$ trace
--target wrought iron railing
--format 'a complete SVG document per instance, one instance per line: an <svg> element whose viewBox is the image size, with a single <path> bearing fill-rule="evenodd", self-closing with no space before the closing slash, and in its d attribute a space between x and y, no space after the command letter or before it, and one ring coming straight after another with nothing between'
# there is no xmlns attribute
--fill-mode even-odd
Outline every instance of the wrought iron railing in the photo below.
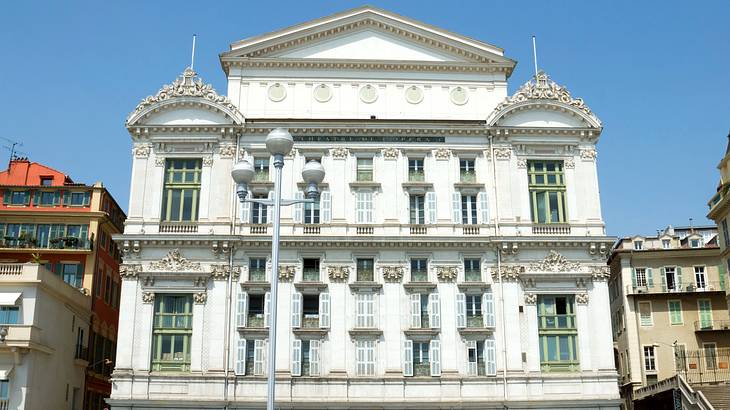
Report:
<svg viewBox="0 0 730 410"><path fill-rule="evenodd" d="M726 330L730 330L730 320L699 320L694 322L695 331L703 331Z"/></svg>
<svg viewBox="0 0 730 410"><path fill-rule="evenodd" d="M691 384L713 383L730 381L730 348L707 349L680 351L675 352L675 359L676 371L680 374Z"/></svg>

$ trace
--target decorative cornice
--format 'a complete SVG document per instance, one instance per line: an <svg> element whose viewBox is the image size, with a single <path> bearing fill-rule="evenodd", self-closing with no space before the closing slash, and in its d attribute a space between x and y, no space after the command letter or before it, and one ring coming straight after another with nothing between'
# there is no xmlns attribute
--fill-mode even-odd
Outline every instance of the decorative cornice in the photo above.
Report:
<svg viewBox="0 0 730 410"><path fill-rule="evenodd" d="M227 264L223 264L219 265L212 265L211 268L211 275L210 275L213 280L228 280L229 275L233 274L232 278L237 278L240 276L241 268L240 266L231 266Z"/></svg>
<svg viewBox="0 0 730 410"><path fill-rule="evenodd" d="M128 280L137 279L139 274L142 270L142 266L139 264L120 264L119 267L119 273L120 277L124 280Z"/></svg>
<svg viewBox="0 0 730 410"><path fill-rule="evenodd" d="M154 302L155 297L155 293L153 292L142 292L142 296L141 298L143 303L148 304L150 304Z"/></svg>
<svg viewBox="0 0 730 410"><path fill-rule="evenodd" d="M294 69L363 70L368 71L372 70L381 71L462 72L490 73L501 72L511 73L512 69L511 63L492 63L484 64L480 63L458 62L399 62L360 60L339 60L317 59L294 60L274 58L252 59L237 57L222 57L221 62L225 70L232 66L244 68L269 69Z"/></svg>
<svg viewBox="0 0 730 410"><path fill-rule="evenodd" d="M221 158L233 158L236 152L236 144L233 144L229 143L227 144L220 144L219 149L219 154Z"/></svg>
<svg viewBox="0 0 730 410"><path fill-rule="evenodd" d="M589 295L586 293L579 293L575 295L575 299L578 304L584 304L582 305L588 304L589 300Z"/></svg>
<svg viewBox="0 0 730 410"><path fill-rule="evenodd" d="M159 261L150 264L150 269L160 271L202 271L200 263L190 261L182 256L179 249L174 249L168 253L168 255Z"/></svg>
<svg viewBox="0 0 730 410"><path fill-rule="evenodd" d="M520 279L520 275L525 272L525 267L520 265L502 265L499 269L496 267L491 268L491 272L492 278L497 279L501 278L505 280L512 281L517 281Z"/></svg>
<svg viewBox="0 0 730 410"><path fill-rule="evenodd" d="M458 275L458 266L437 266L435 268L437 277L440 282L452 282L456 280Z"/></svg>
<svg viewBox="0 0 730 410"><path fill-rule="evenodd" d="M382 268L382 273L383 277L386 282L396 283L401 281L404 275L404 268L399 265L383 265Z"/></svg>
<svg viewBox="0 0 730 410"><path fill-rule="evenodd" d="M440 148L433 151L433 155L436 160L448 160L451 156L451 151L448 149L444 148Z"/></svg>
<svg viewBox="0 0 730 410"><path fill-rule="evenodd" d="M279 281L286 282L291 282L294 278L296 271L296 265L291 265L279 264L278 273L278 277Z"/></svg>
<svg viewBox="0 0 730 410"><path fill-rule="evenodd" d="M537 294L533 293L525 293L524 296L524 301L525 305L535 305L537 301Z"/></svg>
<svg viewBox="0 0 730 410"><path fill-rule="evenodd" d="M132 152L135 158L148 158L150 154L152 149L152 145L150 144L146 144L142 143L144 144L134 144L133 149L132 147Z"/></svg>
<svg viewBox="0 0 730 410"><path fill-rule="evenodd" d="M381 151L381 153L384 159L389 160L394 160L398 158L400 152L398 149L394 148L390 147L392 148L386 148Z"/></svg>
<svg viewBox="0 0 730 410"><path fill-rule="evenodd" d="M336 147L330 150L330 155L331 155L333 159L344 159L348 158L349 154L349 150L347 148L341 147Z"/></svg>
<svg viewBox="0 0 730 410"><path fill-rule="evenodd" d="M193 294L193 300L194 304L205 304L207 300L207 292L197 292Z"/></svg>
<svg viewBox="0 0 730 410"><path fill-rule="evenodd" d="M329 279L334 282L346 282L349 277L350 270L349 266L337 265L339 266L328 266L327 271Z"/></svg>
<svg viewBox="0 0 730 410"><path fill-rule="evenodd" d="M576 272L580 270L580 264L575 262L570 262L562 255L554 250L550 250L542 262L530 264L530 271L547 272Z"/></svg>

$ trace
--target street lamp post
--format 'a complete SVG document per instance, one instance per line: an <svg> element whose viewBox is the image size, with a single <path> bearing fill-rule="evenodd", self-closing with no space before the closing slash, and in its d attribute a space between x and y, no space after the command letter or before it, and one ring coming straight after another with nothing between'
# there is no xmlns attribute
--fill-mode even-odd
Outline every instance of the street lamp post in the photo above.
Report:
<svg viewBox="0 0 730 410"><path fill-rule="evenodd" d="M271 297L267 379L267 410L274 410L275 392L275 377L277 310L278 278L280 226L280 212L281 206L287 206L299 203L315 203L319 197L318 185L324 180L325 170L319 162L313 160L306 163L302 171L302 177L307 186L305 194L307 199L281 199L282 170L284 163L284 158L291 150L293 146L293 139L291 135L286 129L276 128L269 133L266 139L266 148L274 159L273 163L275 170L274 196L273 200L247 198L248 186L255 176L255 168L250 162L243 160L235 164L231 173L233 179L236 184L236 192L241 202L249 202L267 206L273 206L272 262Z"/></svg>

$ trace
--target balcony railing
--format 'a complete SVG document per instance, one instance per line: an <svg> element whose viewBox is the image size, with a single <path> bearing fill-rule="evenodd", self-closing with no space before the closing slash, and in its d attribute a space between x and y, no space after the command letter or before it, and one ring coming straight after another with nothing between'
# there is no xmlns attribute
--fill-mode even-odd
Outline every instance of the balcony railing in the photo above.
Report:
<svg viewBox="0 0 730 410"><path fill-rule="evenodd" d="M730 184L725 184L725 185L721 187L708 203L708 206L711 211L718 203L720 203L727 193L730 188Z"/></svg>
<svg viewBox="0 0 730 410"><path fill-rule="evenodd" d="M198 226L197 222L164 222L159 224L159 233L176 233L178 234L183 233L198 233Z"/></svg>
<svg viewBox="0 0 730 410"><path fill-rule="evenodd" d="M705 282L703 286L699 287L694 283L685 283L669 285L659 282L661 278L654 275L654 282L651 284L644 284L640 283L636 285L629 285L626 290L627 294L646 294L669 293L685 293L708 292L723 291L720 281Z"/></svg>
<svg viewBox="0 0 730 410"><path fill-rule="evenodd" d="M467 328L484 328L484 324L483 317L482 315L473 315L469 316L468 314L467 319Z"/></svg>
<svg viewBox="0 0 730 410"><path fill-rule="evenodd" d="M413 235L426 235L427 233L427 226L423 225L411 225L410 228L410 234Z"/></svg>
<svg viewBox="0 0 730 410"><path fill-rule="evenodd" d="M465 271L465 281L468 282L481 282L482 280L480 271L476 270L477 271Z"/></svg>
<svg viewBox="0 0 730 410"><path fill-rule="evenodd" d="M304 314L302 321L302 328L312 329L314 328L318 328L320 327L319 322L319 315L317 314Z"/></svg>
<svg viewBox="0 0 730 410"><path fill-rule="evenodd" d="M264 315L260 313L256 314L249 314L247 318L247 327L252 328L263 328L264 326Z"/></svg>
<svg viewBox="0 0 730 410"><path fill-rule="evenodd" d="M695 331L711 331L726 330L730 330L730 320L700 320L694 322Z"/></svg>
<svg viewBox="0 0 730 410"><path fill-rule="evenodd" d="M461 172L460 175L460 182L463 183L476 183L476 177L475 173L471 172Z"/></svg>
<svg viewBox="0 0 730 410"><path fill-rule="evenodd" d="M268 226L269 225L263 224L257 224L255 225L251 225L249 229L249 233L252 234L267 234Z"/></svg>
<svg viewBox="0 0 730 410"><path fill-rule="evenodd" d="M408 181L411 182L424 182L425 180L425 176L423 172L413 171L409 171L408 177Z"/></svg>
<svg viewBox="0 0 730 410"><path fill-rule="evenodd" d="M356 231L357 235L372 235L374 232L374 228L371 226L357 226Z"/></svg>
<svg viewBox="0 0 730 410"><path fill-rule="evenodd" d="M23 264L0 264L0 275L18 275L22 274L23 266Z"/></svg>
<svg viewBox="0 0 730 410"><path fill-rule="evenodd" d="M411 273L411 281L414 282L428 282L428 274L426 270L416 271L418 270L412 270Z"/></svg>
<svg viewBox="0 0 730 410"><path fill-rule="evenodd" d="M414 376L429 376L431 375L430 370L430 364L428 363L414 363Z"/></svg>
<svg viewBox="0 0 730 410"><path fill-rule="evenodd" d="M250 269L249 274L249 281L254 282L262 282L266 281L266 273L265 269Z"/></svg>
<svg viewBox="0 0 730 410"><path fill-rule="evenodd" d="M462 227L462 231L464 235L479 235L480 233L480 226L475 226L465 225Z"/></svg>
<svg viewBox="0 0 730 410"><path fill-rule="evenodd" d="M305 282L319 282L320 280L320 271L317 269L304 269L302 273L302 281Z"/></svg>
<svg viewBox="0 0 730 410"><path fill-rule="evenodd" d="M312 235L319 235L320 233L320 225L309 224L305 224L304 226L303 224L303 234Z"/></svg>
<svg viewBox="0 0 730 410"><path fill-rule="evenodd" d="M59 237L44 241L39 241L35 238L30 238L6 236L0 239L0 247L6 248L23 249L76 249L81 250L90 249L91 242L86 239L71 236L69 237Z"/></svg>
<svg viewBox="0 0 730 410"><path fill-rule="evenodd" d="M261 171L255 172L253 181L251 182L268 182L270 181L269 177L269 173L267 169L266 171Z"/></svg>
<svg viewBox="0 0 730 410"><path fill-rule="evenodd" d="M536 224L532 226L532 233L536 235L569 235L571 232L570 225L562 224Z"/></svg>

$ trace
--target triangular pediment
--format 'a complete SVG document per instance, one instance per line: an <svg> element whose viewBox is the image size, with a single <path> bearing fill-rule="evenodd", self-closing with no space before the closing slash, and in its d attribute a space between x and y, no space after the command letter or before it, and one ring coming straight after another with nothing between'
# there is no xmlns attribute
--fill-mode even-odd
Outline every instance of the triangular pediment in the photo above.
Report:
<svg viewBox="0 0 730 410"><path fill-rule="evenodd" d="M495 46L441 29L377 8L367 6L336 14L237 42L231 45L231 50L221 56L223 61L238 58L263 58L318 60L355 60L416 61L425 62L498 64L508 66L510 71L514 66L514 61L503 56L503 50Z"/></svg>

